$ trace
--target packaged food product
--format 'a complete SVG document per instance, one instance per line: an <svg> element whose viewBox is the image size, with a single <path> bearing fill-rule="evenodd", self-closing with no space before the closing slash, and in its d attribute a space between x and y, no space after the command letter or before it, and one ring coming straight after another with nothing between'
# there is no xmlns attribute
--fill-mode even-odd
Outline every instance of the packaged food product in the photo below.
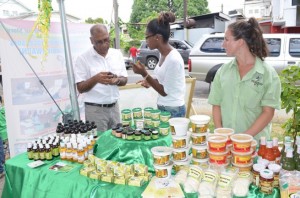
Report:
<svg viewBox="0 0 300 198"><path fill-rule="evenodd" d="M154 163L155 174L157 178L161 178L168 179L171 177L171 173L173 164L172 160L169 164L165 165L155 165Z"/></svg>
<svg viewBox="0 0 300 198"><path fill-rule="evenodd" d="M188 128L190 121L188 118L172 118L170 119L169 120L170 127L172 134L172 135L179 136L186 136L187 134Z"/></svg>
<svg viewBox="0 0 300 198"><path fill-rule="evenodd" d="M190 116L192 132L197 133L206 133L208 129L208 125L210 121L210 117L206 115L194 115Z"/></svg>
<svg viewBox="0 0 300 198"><path fill-rule="evenodd" d="M212 134L210 135L208 135L207 139L208 143L208 147L209 151L216 152L224 152L226 151L227 137L228 136Z"/></svg>
<svg viewBox="0 0 300 198"><path fill-rule="evenodd" d="M229 167L222 170L220 175L217 187L216 196L218 198L218 197L227 198L231 198L232 196L232 190L234 181L236 178L239 170L238 169L233 167Z"/></svg>
<svg viewBox="0 0 300 198"><path fill-rule="evenodd" d="M187 178L184 184L184 188L185 192L190 193L192 193L197 192L198 187L202 178L203 178L204 172L202 168L198 166L194 165L191 165L189 171Z"/></svg>
<svg viewBox="0 0 300 198"><path fill-rule="evenodd" d="M230 138L232 134L233 135L234 134L234 130L231 128L217 128L215 129L214 130L214 134L224 135L227 136L228 140L227 138L227 145L233 144L232 143L232 142Z"/></svg>
<svg viewBox="0 0 300 198"><path fill-rule="evenodd" d="M234 196L240 197L244 197L247 196L249 189L249 187L251 183L251 174L248 172L239 172L236 179L234 181L233 185L233 189L232 191Z"/></svg>
<svg viewBox="0 0 300 198"><path fill-rule="evenodd" d="M231 138L230 136L233 146L233 151L240 152L249 152L251 148L252 140L253 142L253 137L251 135L245 134L233 134L235 135L231 135Z"/></svg>
<svg viewBox="0 0 300 198"><path fill-rule="evenodd" d="M195 145L201 145L206 144L206 140L207 136L208 133L192 133L191 136L192 144Z"/></svg>
<svg viewBox="0 0 300 198"><path fill-rule="evenodd" d="M209 196L214 197L215 197L216 188L219 176L219 173L215 170L211 168L209 168L204 172L204 176L200 184L198 189L199 197Z"/></svg>

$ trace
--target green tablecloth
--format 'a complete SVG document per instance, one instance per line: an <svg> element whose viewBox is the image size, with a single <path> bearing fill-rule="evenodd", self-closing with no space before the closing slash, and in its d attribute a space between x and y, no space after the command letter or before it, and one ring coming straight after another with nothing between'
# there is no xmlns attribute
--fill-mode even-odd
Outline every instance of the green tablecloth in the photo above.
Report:
<svg viewBox="0 0 300 198"><path fill-rule="evenodd" d="M171 146L172 140L171 133L167 136L161 136L156 140L149 140L147 141L143 140L139 141L129 140L124 140L120 138L116 138L115 136L111 135L111 130L105 132L101 135L97 141L98 146L97 147L95 155L102 159L110 160L127 163L128 164L132 164L139 163L144 164L148 166L150 172L154 172L152 152L151 154L151 148L157 146Z"/></svg>
<svg viewBox="0 0 300 198"><path fill-rule="evenodd" d="M5 183L1 198L47 198L86 198L97 198L101 197L110 198L136 198L141 197L141 195L147 186L147 184L141 187L137 187L125 185L117 185L88 178L79 174L79 169L83 166L76 163L72 163L77 166L68 173L57 172L49 170L49 167L61 160L57 158L51 161L45 161L45 165L33 169L28 167L27 164L33 160L28 160L26 152L13 158L7 161L5 165L6 171ZM250 191L247 197L252 198L279 198L280 194L278 189L274 189L272 195L267 196L260 193L257 187L251 185ZM185 193L185 196L189 198L196 198L198 197L197 193Z"/></svg>
<svg viewBox="0 0 300 198"><path fill-rule="evenodd" d="M76 167L69 172L65 173L49 170L49 167L61 160L59 158L49 161L45 161L46 164L33 169L28 167L27 164L32 161L27 159L27 154L25 153L17 156L9 160L7 160L5 165L6 171L5 183L1 198L76 198L97 198L101 197L110 198L119 198L140 197L147 185L140 187L117 185L96 180L80 175L79 171L82 165L75 163Z"/></svg>

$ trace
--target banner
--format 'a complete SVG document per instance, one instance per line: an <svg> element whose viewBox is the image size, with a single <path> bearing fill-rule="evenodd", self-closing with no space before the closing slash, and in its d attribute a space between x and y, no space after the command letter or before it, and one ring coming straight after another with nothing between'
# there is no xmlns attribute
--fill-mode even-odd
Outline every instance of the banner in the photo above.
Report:
<svg viewBox="0 0 300 198"><path fill-rule="evenodd" d="M6 114L7 130L10 148L10 153L12 157L27 150L27 143L32 141L41 136L44 136L55 132L57 124L62 121L62 114L31 69L30 65L48 90L61 109L65 112L71 111L71 106L69 96L69 88L67 72L65 62L64 45L60 23L51 23L51 29L49 34L48 55L46 62L41 62L43 54L42 42L42 38L37 38L35 32L27 47L27 39L35 21L13 20L7 20L1 19L7 29L19 48L30 64L29 66L17 49L2 26L0 28L0 54L3 78L3 86ZM90 34L89 30L92 25L68 23L68 28L71 52L74 65L77 56L85 51L92 46L89 38ZM79 104L83 104L81 98L79 98Z"/></svg>

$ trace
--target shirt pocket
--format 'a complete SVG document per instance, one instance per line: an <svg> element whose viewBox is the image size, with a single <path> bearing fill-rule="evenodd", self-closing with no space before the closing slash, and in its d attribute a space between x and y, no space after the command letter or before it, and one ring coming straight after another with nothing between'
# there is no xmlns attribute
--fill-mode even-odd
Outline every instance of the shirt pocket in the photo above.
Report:
<svg viewBox="0 0 300 198"><path fill-rule="evenodd" d="M246 108L251 109L261 108L261 101L264 93L263 92L263 88L261 86L257 87L249 85L246 85L246 88L244 90L244 95L243 93L245 100L245 106Z"/></svg>

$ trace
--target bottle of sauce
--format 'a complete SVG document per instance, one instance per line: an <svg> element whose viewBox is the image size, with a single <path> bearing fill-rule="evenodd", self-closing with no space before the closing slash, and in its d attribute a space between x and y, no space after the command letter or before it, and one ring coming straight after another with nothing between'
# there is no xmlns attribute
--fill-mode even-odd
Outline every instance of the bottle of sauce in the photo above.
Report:
<svg viewBox="0 0 300 198"><path fill-rule="evenodd" d="M97 129L97 126L93 120L91 123L92 130L92 134L95 140L98 136Z"/></svg>
<svg viewBox="0 0 300 198"><path fill-rule="evenodd" d="M276 156L274 155L273 148L273 142L272 140L268 140L267 143L266 150L264 154L263 155L263 159L267 159L268 160L270 164L274 164L276 159Z"/></svg>
<svg viewBox="0 0 300 198"><path fill-rule="evenodd" d="M277 137L273 137L273 147L272 149L275 156L276 157L275 162L276 164L280 164L281 154L280 150L279 152L278 143L278 139Z"/></svg>
<svg viewBox="0 0 300 198"><path fill-rule="evenodd" d="M56 142L53 143L52 155L55 157L59 156L59 152L58 143Z"/></svg>
<svg viewBox="0 0 300 198"><path fill-rule="evenodd" d="M39 160L39 150L36 144L34 144L33 147L33 159L36 160L34 161Z"/></svg>
<svg viewBox="0 0 300 198"><path fill-rule="evenodd" d="M72 161L73 158L72 153L73 155L72 151L72 147L71 143L67 143L66 154L66 160L71 161Z"/></svg>
<svg viewBox="0 0 300 198"><path fill-rule="evenodd" d="M292 148L291 144L292 146L291 140L290 142L289 140L285 142L283 151L281 155L281 161L280 159L281 166L283 164L286 159L286 152L288 149L292 149Z"/></svg>
<svg viewBox="0 0 300 198"><path fill-rule="evenodd" d="M52 152L49 144L46 144L45 147L45 154L46 160L52 160L53 156L52 158Z"/></svg>
<svg viewBox="0 0 300 198"><path fill-rule="evenodd" d="M79 143L77 152L78 158L78 163L82 164L84 162L85 158L84 154L85 152L81 144L80 145Z"/></svg>
<svg viewBox="0 0 300 198"><path fill-rule="evenodd" d="M295 170L296 166L293 156L293 150L292 148L288 148L287 150L286 148L286 156L284 161L282 165L282 169L290 171Z"/></svg>
<svg viewBox="0 0 300 198"><path fill-rule="evenodd" d="M60 145L60 156L61 160L66 160L66 146L64 142L61 142Z"/></svg>
<svg viewBox="0 0 300 198"><path fill-rule="evenodd" d="M71 159L75 162L78 162L78 154L77 143L75 143L73 144L72 155L73 159Z"/></svg>
<svg viewBox="0 0 300 198"><path fill-rule="evenodd" d="M294 154L294 159L296 166L296 170L299 171L300 171L300 146L298 143L297 150L297 151L295 155Z"/></svg>
<svg viewBox="0 0 300 198"><path fill-rule="evenodd" d="M262 159L264 154L266 150L266 137L261 137L260 140L260 144L258 152L258 159Z"/></svg>
<svg viewBox="0 0 300 198"><path fill-rule="evenodd" d="M27 155L29 160L33 160L33 148L32 143L28 143L27 148Z"/></svg>
<svg viewBox="0 0 300 198"><path fill-rule="evenodd" d="M46 159L45 154L45 150L43 144L39 144L39 156L40 160L45 160Z"/></svg>

